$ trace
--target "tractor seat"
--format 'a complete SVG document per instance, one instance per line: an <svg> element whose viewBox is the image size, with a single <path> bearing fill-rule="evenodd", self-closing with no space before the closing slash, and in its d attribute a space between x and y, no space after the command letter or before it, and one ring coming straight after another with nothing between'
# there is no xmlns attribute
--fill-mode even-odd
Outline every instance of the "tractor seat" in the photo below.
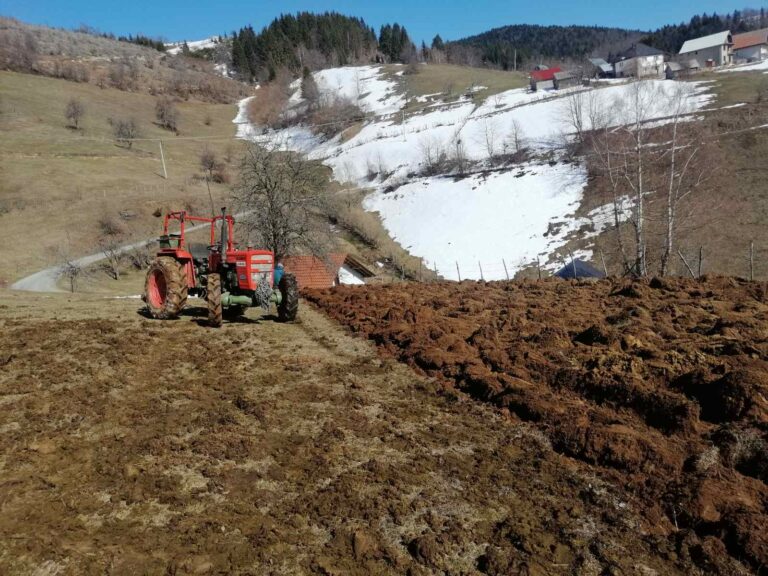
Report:
<svg viewBox="0 0 768 576"><path fill-rule="evenodd" d="M188 243L187 248L188 252L192 255L194 261L200 262L205 259L209 258L209 250L208 245L201 243Z"/></svg>

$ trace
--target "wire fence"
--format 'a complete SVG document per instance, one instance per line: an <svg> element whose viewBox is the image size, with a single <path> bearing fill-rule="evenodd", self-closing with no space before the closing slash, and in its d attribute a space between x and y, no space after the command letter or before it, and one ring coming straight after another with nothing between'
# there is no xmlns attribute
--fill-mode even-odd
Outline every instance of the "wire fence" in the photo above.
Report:
<svg viewBox="0 0 768 576"><path fill-rule="evenodd" d="M443 260L434 263L422 257L417 268L406 268L394 259L389 262L396 271L396 280L425 282L442 281L499 281L521 279L543 279L557 275L566 278L621 277L634 275L631 262L627 265L616 261L616 257L607 258L602 249L555 251L534 258L502 257L496 260L483 259L473 260ZM720 256L715 261L709 256L705 247L674 249L665 275L698 279L708 275L720 275L737 277L752 281L765 280L768 276L768 250L759 248L753 240L742 246L741 254L731 253L725 264ZM660 262L653 262L653 266L649 267L645 275L650 276L660 275Z"/></svg>

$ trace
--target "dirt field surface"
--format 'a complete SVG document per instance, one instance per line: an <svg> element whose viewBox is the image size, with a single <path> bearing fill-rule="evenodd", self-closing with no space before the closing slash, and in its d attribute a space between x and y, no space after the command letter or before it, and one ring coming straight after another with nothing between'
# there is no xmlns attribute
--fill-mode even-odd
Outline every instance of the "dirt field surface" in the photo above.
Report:
<svg viewBox="0 0 768 576"><path fill-rule="evenodd" d="M509 415L510 421L533 424L560 454L586 465L611 486L618 500L642 517L640 533L656 535L659 558L668 559L683 572L713 574L764 573L768 567L768 306L767 285L713 277L700 282L666 279L632 283L612 281L572 283L553 281L513 283L411 284L312 292L308 298L354 332L373 340L384 355L403 361L423 375L436 378L450 394L466 395Z"/></svg>
<svg viewBox="0 0 768 576"><path fill-rule="evenodd" d="M411 368L378 354L370 343L349 336L305 304L298 323L285 325L249 311L249 318L215 331L200 325L206 311L193 305L179 321L146 320L139 300L0 293L0 573L40 575L123 574L400 574L657 575L742 573L763 551L758 531L733 532L734 546L744 546L743 565L724 553L720 538L686 529L689 518L679 511L681 529L673 535L667 518L649 520L637 486L642 473L632 476L632 491L601 478L603 469L553 451L549 439L534 425L511 418L494 407L445 390L446 372L437 380L416 374ZM452 289L436 286L434 297L413 288L407 308L423 318L422 303L443 296L446 310L463 298L468 311L440 321L443 330L476 323L483 299L505 297L503 287L462 286ZM748 511L756 509L763 485L719 466L699 480L717 490L727 481ZM386 313L375 303L385 290L338 292L350 318L370 314L369 326ZM743 512L735 518L758 526L765 516ZM410 325L414 339L438 325ZM747 298L743 304L758 314L764 305ZM670 439L698 438L674 431ZM524 288L510 288L509 295L523 296ZM625 454L633 447L628 427ZM639 426L630 413L618 417Z"/></svg>

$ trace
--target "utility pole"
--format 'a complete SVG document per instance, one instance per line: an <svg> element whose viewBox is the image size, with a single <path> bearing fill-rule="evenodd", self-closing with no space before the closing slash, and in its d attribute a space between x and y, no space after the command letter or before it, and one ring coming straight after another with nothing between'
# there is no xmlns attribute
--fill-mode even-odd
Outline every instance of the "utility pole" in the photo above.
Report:
<svg viewBox="0 0 768 576"><path fill-rule="evenodd" d="M162 144L162 140L159 140L159 146L162 164L163 167L164 177L167 181L167 173L166 166L164 158L163 148Z"/></svg>

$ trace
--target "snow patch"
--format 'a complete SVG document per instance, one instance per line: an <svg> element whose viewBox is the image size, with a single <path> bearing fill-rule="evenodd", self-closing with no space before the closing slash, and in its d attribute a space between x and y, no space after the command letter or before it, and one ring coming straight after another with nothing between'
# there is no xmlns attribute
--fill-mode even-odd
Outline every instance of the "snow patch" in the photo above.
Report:
<svg viewBox="0 0 768 576"><path fill-rule="evenodd" d="M364 202L365 209L379 213L385 226L394 238L414 255L424 258L426 265L448 279L458 280L457 261L463 279L479 279L482 273L486 280L505 279L504 261L510 276L535 260L537 256L548 254L564 243L567 236L583 225L583 221L569 217L578 209L586 182L586 170L582 167L568 164L546 165L527 164L511 171L478 175L459 180L443 177L422 178L405 185L390 193L379 191L368 196Z"/></svg>

